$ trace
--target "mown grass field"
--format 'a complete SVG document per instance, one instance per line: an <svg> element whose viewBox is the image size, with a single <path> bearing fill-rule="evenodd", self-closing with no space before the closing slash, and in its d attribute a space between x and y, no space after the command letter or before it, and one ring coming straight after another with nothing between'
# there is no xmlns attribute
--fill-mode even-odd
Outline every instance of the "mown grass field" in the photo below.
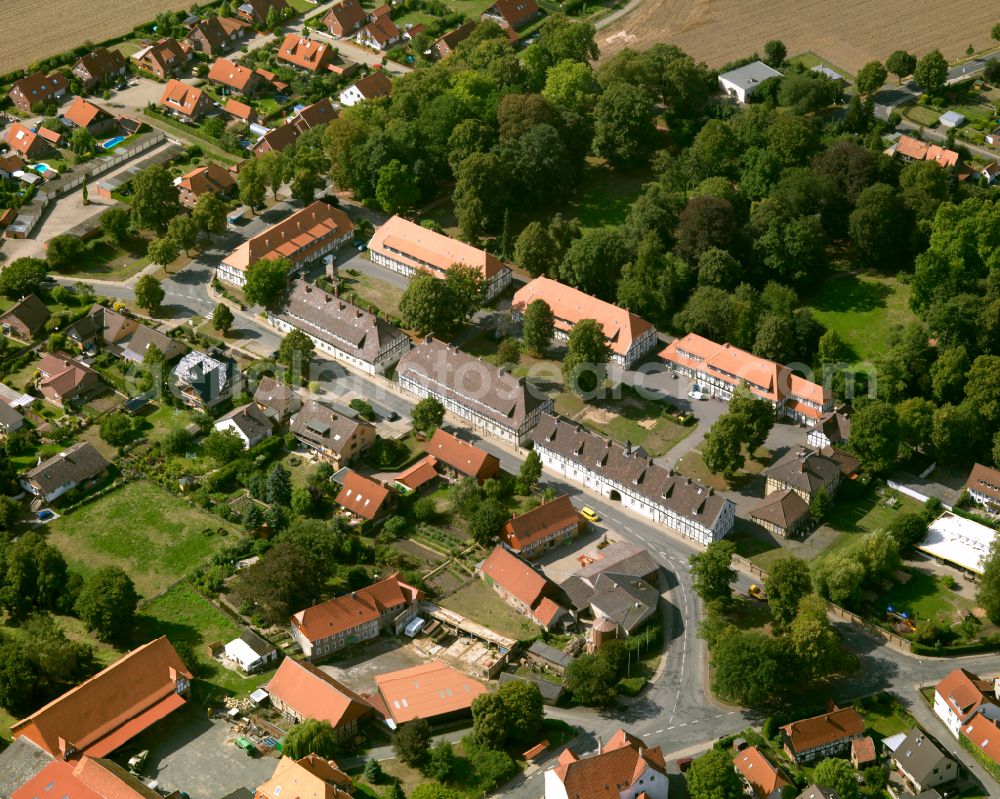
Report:
<svg viewBox="0 0 1000 799"><path fill-rule="evenodd" d="M191 505L154 484L140 481L131 483L56 520L44 528L49 542L61 551L72 569L85 575L105 566L119 566L131 576L141 596L152 596L191 571L224 545L228 538L217 533L220 528L232 535L238 531L217 516Z"/></svg>

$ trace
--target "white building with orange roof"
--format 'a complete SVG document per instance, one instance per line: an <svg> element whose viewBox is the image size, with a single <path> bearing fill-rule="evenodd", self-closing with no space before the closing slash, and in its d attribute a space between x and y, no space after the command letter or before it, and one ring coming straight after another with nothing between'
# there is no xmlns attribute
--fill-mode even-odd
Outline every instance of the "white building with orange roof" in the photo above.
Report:
<svg viewBox="0 0 1000 799"><path fill-rule="evenodd" d="M241 287L245 285L247 270L259 261L286 257L293 265L290 274L302 269L308 264L337 249L352 240L354 233L354 224L346 213L321 201L315 201L310 205L241 244L217 266L216 276L221 280Z"/></svg>
<svg viewBox="0 0 1000 799"><path fill-rule="evenodd" d="M995 683L991 683L962 668L956 668L938 682L935 688L934 712L945 724L953 735L957 738L961 728L975 716L981 714L995 722L1000 720L1000 706L997 701Z"/></svg>
<svg viewBox="0 0 1000 799"><path fill-rule="evenodd" d="M351 799L352 795L353 781L339 767L335 761L322 758L315 754L310 754L297 760L284 755L276 767L272 777L256 789L253 799Z"/></svg>
<svg viewBox="0 0 1000 799"><path fill-rule="evenodd" d="M833 410L834 402L832 393L829 389L793 373L788 367L760 357L727 343L719 344L694 333L690 333L679 339L675 339L659 355L672 371L694 379L705 392L728 402L741 381L745 381L754 395L768 400L775 406L776 414L813 427L824 414Z"/></svg>
<svg viewBox="0 0 1000 799"><path fill-rule="evenodd" d="M544 777L545 799L640 799L668 799L669 786L664 755L660 747L648 747L642 740L619 729L605 745L599 743L597 753L587 758L579 758L569 747L560 753L556 766L546 771Z"/></svg>
<svg viewBox="0 0 1000 799"><path fill-rule="evenodd" d="M628 369L657 345L657 330L652 324L631 312L587 294L577 289L546 277L539 277L529 282L515 293L512 303L512 316L517 321L521 321L525 309L535 300L543 300L553 312L555 337L562 340L567 340L572 327L582 319L594 319L602 326L611 352L611 360Z"/></svg>
<svg viewBox="0 0 1000 799"><path fill-rule="evenodd" d="M399 216L394 216L375 230L369 244L369 254L373 262L409 277L421 270L443 279L452 265L461 264L479 269L487 282L486 301L493 299L509 285L511 280L511 270L498 259L485 251L423 227Z"/></svg>
<svg viewBox="0 0 1000 799"><path fill-rule="evenodd" d="M376 675L377 694L371 698L376 708L383 712L387 724L394 730L400 725L418 718L437 723L469 716L474 698L487 692L486 687L475 679L439 661L432 662L389 673Z"/></svg>
<svg viewBox="0 0 1000 799"><path fill-rule="evenodd" d="M553 600L559 589L542 574L502 545L498 544L487 558L477 568L479 575L509 605L536 624L547 630L553 629L568 611Z"/></svg>

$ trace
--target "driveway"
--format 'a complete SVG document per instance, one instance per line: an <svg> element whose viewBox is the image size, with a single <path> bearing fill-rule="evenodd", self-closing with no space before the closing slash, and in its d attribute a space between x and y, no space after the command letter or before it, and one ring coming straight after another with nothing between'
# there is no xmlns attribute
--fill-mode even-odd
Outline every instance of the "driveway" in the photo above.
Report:
<svg viewBox="0 0 1000 799"><path fill-rule="evenodd" d="M148 749L150 754L142 777L156 780L160 789L168 791L186 791L192 799L218 799L238 789L257 786L270 778L279 760L273 756L251 757L235 746L235 737L227 721L209 720L203 708L188 705L131 742L116 760L124 763L132 753Z"/></svg>
<svg viewBox="0 0 1000 799"><path fill-rule="evenodd" d="M347 656L319 667L325 672L358 693L368 694L376 692L375 676L412 667L426 662L404 638L394 639L380 638L360 646Z"/></svg>

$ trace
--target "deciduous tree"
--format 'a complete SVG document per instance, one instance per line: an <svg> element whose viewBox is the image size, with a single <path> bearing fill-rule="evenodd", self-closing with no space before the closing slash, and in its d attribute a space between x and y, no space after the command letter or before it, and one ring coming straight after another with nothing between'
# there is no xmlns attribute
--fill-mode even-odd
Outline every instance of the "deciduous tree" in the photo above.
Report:
<svg viewBox="0 0 1000 799"><path fill-rule="evenodd" d="M913 74L917 64L917 60L915 56L904 50L896 50L887 59L885 65L888 71L897 76L901 84L903 77Z"/></svg>
<svg viewBox="0 0 1000 799"><path fill-rule="evenodd" d="M565 686L571 693L575 701L584 706L606 706L616 699L615 686L616 676L612 667L607 660L595 654L584 654L572 661L566 669Z"/></svg>
<svg viewBox="0 0 1000 799"><path fill-rule="evenodd" d="M784 627L790 624L797 614L800 600L812 591L808 564L795 556L786 556L775 561L770 567L764 583L768 598L768 604L772 615L779 626Z"/></svg>
<svg viewBox="0 0 1000 799"><path fill-rule="evenodd" d="M554 333L554 315L549 305L543 299L536 299L529 304L523 312L522 329L522 336L525 346L533 353L539 357L543 354L551 343Z"/></svg>
<svg viewBox="0 0 1000 799"><path fill-rule="evenodd" d="M434 334L446 334L453 330L463 317L466 306L465 301L455 296L452 286L445 281L426 273L419 273L412 278L400 301L399 307L405 327L414 329L419 335Z"/></svg>
<svg viewBox="0 0 1000 799"><path fill-rule="evenodd" d="M432 397L428 397L421 400L415 405L411 414L412 422L415 429L426 434L430 434L442 424L445 412L444 406L436 399Z"/></svg>
<svg viewBox="0 0 1000 799"><path fill-rule="evenodd" d="M653 118L653 105L650 97L642 88L625 83L617 82L607 87L596 103L594 111L594 138L592 146L595 153L606 158L613 165L619 168L632 168L647 162L655 146L657 134Z"/></svg>
<svg viewBox="0 0 1000 799"><path fill-rule="evenodd" d="M250 265L246 272L246 283L244 287L244 295L249 305L260 305L264 307L271 307L280 299L286 286L288 275L291 270L291 263L285 258L260 259Z"/></svg>
<svg viewBox="0 0 1000 799"><path fill-rule="evenodd" d="M721 474L730 481L745 463L745 458L742 452L742 444L744 436L743 426L737 418L727 414L719 418L711 427L706 435L702 448L702 455L706 466L714 474Z"/></svg>
<svg viewBox="0 0 1000 799"><path fill-rule="evenodd" d="M562 363L562 372L565 384L577 393L593 392L603 382L611 351L602 326L594 319L583 319L575 323L569 334L567 354Z"/></svg>
<svg viewBox="0 0 1000 799"><path fill-rule="evenodd" d="M918 85L931 95L936 95L944 88L948 72L948 63L939 50L935 49L928 53L919 60L913 73L914 78Z"/></svg>
<svg viewBox="0 0 1000 799"><path fill-rule="evenodd" d="M180 212L179 190L173 183L172 175L161 165L155 164L148 167L131 180L132 195L130 199L132 226L137 229L150 229L162 234L170 220Z"/></svg>
<svg viewBox="0 0 1000 799"><path fill-rule="evenodd" d="M787 49L783 42L779 40L770 40L764 44L764 62L769 66L775 69L780 68L787 56Z"/></svg>
<svg viewBox="0 0 1000 799"><path fill-rule="evenodd" d="M736 573L731 567L731 560L736 548L731 542L722 540L710 543L704 552L691 555L689 561L694 590L705 603L718 602L726 605L731 599L732 585L737 579Z"/></svg>
<svg viewBox="0 0 1000 799"><path fill-rule="evenodd" d="M102 641L119 642L126 641L133 628L135 613L138 603L138 596L131 578L121 568L110 566L99 569L86 578L75 604L75 610L88 629L96 634Z"/></svg>
<svg viewBox="0 0 1000 799"><path fill-rule="evenodd" d="M308 377L311 363L315 355L315 346L312 339L304 333L298 330L292 330L283 337L275 358L276 362L284 366L292 376L297 377L303 376Z"/></svg>
<svg viewBox="0 0 1000 799"><path fill-rule="evenodd" d="M860 92L865 95L871 95L876 93L882 86L885 82L888 74L886 67L876 59L865 64L857 74L855 84Z"/></svg>
<svg viewBox="0 0 1000 799"><path fill-rule="evenodd" d="M212 324L214 329L222 333L223 336L227 335L235 322L235 318L232 312L226 304L219 302L212 313Z"/></svg>
<svg viewBox="0 0 1000 799"><path fill-rule="evenodd" d="M165 292L158 280L151 275L143 275L137 282L134 289L136 303L139 307L151 312L155 312L161 305L165 296Z"/></svg>
<svg viewBox="0 0 1000 799"><path fill-rule="evenodd" d="M743 795L743 787L739 777L733 766L731 754L727 750L712 748L705 754L694 760L686 776L687 788L691 799L741 799Z"/></svg>

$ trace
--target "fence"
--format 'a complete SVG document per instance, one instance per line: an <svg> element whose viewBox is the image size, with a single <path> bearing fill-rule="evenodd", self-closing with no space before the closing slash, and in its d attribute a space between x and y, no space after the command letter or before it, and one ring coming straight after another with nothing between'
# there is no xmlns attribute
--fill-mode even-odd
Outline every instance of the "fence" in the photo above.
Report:
<svg viewBox="0 0 1000 799"><path fill-rule="evenodd" d="M837 618L851 623L871 633L880 637L888 643L907 653L912 653L912 645L910 641L878 626L860 616L828 601L828 611ZM767 572L741 556L733 555L731 562L732 566L737 569L748 573L763 580L767 578Z"/></svg>
<svg viewBox="0 0 1000 799"><path fill-rule="evenodd" d="M895 482L891 480L887 480L888 487L921 502L927 502L931 497L921 493L907 486ZM948 510L952 510L952 506L946 503L942 502L942 506Z"/></svg>

